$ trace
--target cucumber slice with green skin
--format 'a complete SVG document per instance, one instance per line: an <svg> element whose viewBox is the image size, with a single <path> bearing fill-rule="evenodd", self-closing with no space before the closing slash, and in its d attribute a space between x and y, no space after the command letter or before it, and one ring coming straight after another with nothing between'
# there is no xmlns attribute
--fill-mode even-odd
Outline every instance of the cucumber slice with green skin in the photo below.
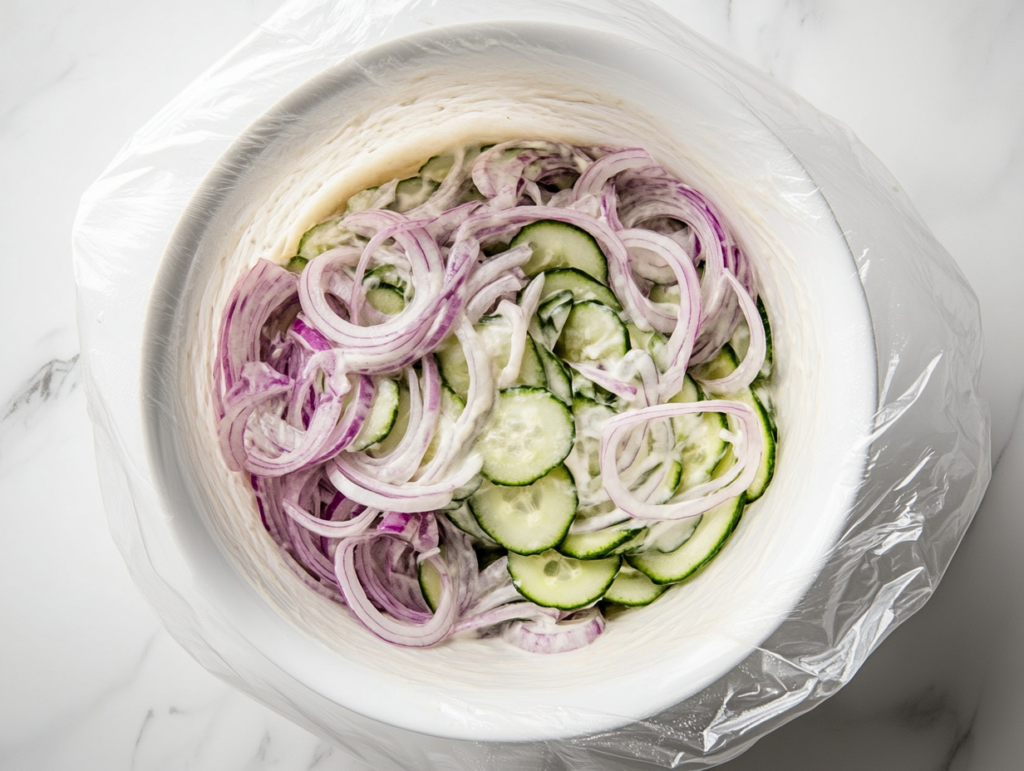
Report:
<svg viewBox="0 0 1024 771"><path fill-rule="evenodd" d="M447 176L450 172L454 164L454 155L448 153L431 157L419 170L419 176L437 183L441 183Z"/></svg>
<svg viewBox="0 0 1024 771"><path fill-rule="evenodd" d="M378 286L385 285L398 291L404 295L408 287L406 279L393 265L383 264L367 272L363 279L363 286L368 289Z"/></svg>
<svg viewBox="0 0 1024 771"><path fill-rule="evenodd" d="M575 517L578 503L576 488L572 477L564 465L560 465L530 485L511 487L484 482L476 493L469 498L470 509L481 528L497 542L512 552L527 555L540 553L552 548L562 541Z"/></svg>
<svg viewBox="0 0 1024 771"><path fill-rule="evenodd" d="M300 256L293 256L284 267L291 272L301 274L308 263L308 259Z"/></svg>
<svg viewBox="0 0 1024 771"><path fill-rule="evenodd" d="M651 551L625 556L628 564L645 574L656 584L667 584L679 582L689 577L716 555L738 524L745 504L745 496L741 495L725 502L705 513L693 534L682 546L672 552L666 553Z"/></svg>
<svg viewBox="0 0 1024 771"><path fill-rule="evenodd" d="M361 451L382 440L392 431L398 415L400 399L398 386L393 380L381 379L377 384L369 414L355 439L348 449L355 452Z"/></svg>
<svg viewBox="0 0 1024 771"><path fill-rule="evenodd" d="M394 421L389 431L377 443L364 448L371 456L378 457L388 454L396 448L404 436L408 427L410 408L410 395L407 384L403 381L398 385L398 402Z"/></svg>
<svg viewBox="0 0 1024 771"><path fill-rule="evenodd" d="M597 560L578 560L563 556L553 549L540 554L527 556L514 553L508 554L508 567L514 587L526 598L541 606L569 610L585 607L599 600L605 593L619 571L622 559L618 556Z"/></svg>
<svg viewBox="0 0 1024 771"><path fill-rule="evenodd" d="M564 555L582 560L588 560L602 558L612 554L616 548L634 540L639 532L645 528L638 529L635 524L629 525L623 524L588 533L568 534L558 547L558 551Z"/></svg>
<svg viewBox="0 0 1024 771"><path fill-rule="evenodd" d="M309 260L323 253L345 241L347 233L343 232L339 224L342 218L339 217L319 224L308 230L301 238L298 248L298 256Z"/></svg>
<svg viewBox="0 0 1024 771"><path fill-rule="evenodd" d="M467 360L463 351L461 344L456 335L450 334L442 343L434 353L439 366L440 373L445 384L455 393L464 400L467 396L470 383L470 377Z"/></svg>
<svg viewBox="0 0 1024 771"><path fill-rule="evenodd" d="M442 383L441 406L442 413L454 420L458 419L465 408L465 401L446 384Z"/></svg>
<svg viewBox="0 0 1024 771"><path fill-rule="evenodd" d="M544 322L548 322L553 325L564 324L564 317L568 316L574 302L574 295L568 288L546 295L538 305L537 316ZM555 319L557 313L561 318Z"/></svg>
<svg viewBox="0 0 1024 771"><path fill-rule="evenodd" d="M543 220L524 227L511 241L510 248L527 244L533 251L532 257L523 267L524 273L529 277L544 271L560 268L576 268L607 286L607 260L596 241L589 233L575 226L553 220Z"/></svg>
<svg viewBox="0 0 1024 771"><path fill-rule="evenodd" d="M606 361L620 359L630 350L629 335L626 327L615 312L606 305L595 301L586 301L574 304L566 320L554 352L564 360L577 363Z"/></svg>
<svg viewBox="0 0 1024 771"><path fill-rule="evenodd" d="M681 301L680 296L680 292L678 284L666 285L656 284L651 288L649 299L653 302L674 304L679 305Z"/></svg>
<svg viewBox="0 0 1024 771"><path fill-rule="evenodd" d="M544 288L541 300L543 302L550 296L567 290L571 292L574 302L581 302L590 300L600 302L610 307L617 312L622 310L621 305L611 290L582 271L574 268L561 268L546 271Z"/></svg>
<svg viewBox="0 0 1024 771"><path fill-rule="evenodd" d="M536 316L544 344L549 350L555 347L573 305L573 296L571 291L563 290L552 295L539 305Z"/></svg>
<svg viewBox="0 0 1024 771"><path fill-rule="evenodd" d="M547 387L555 396L568 405L572 405L572 384L570 375L560 360L547 350L543 344L537 344L534 340L534 350L543 369L546 381Z"/></svg>
<svg viewBox="0 0 1024 771"><path fill-rule="evenodd" d="M722 438L721 432L729 427L724 413L706 412L674 417L672 422L683 464L683 473L678 490L685 491L710 480L731 445ZM687 374L680 392L667 401L674 403L686 403L699 401L705 398L696 383Z"/></svg>
<svg viewBox="0 0 1024 771"><path fill-rule="evenodd" d="M765 359L758 374L758 378L766 378L771 374L773 351L771 329L766 310L762 300L758 296L756 304L765 334L766 344L766 350ZM749 343L749 327L744 323L740 323L730 339L729 343L738 359L742 359L746 354Z"/></svg>
<svg viewBox="0 0 1024 771"><path fill-rule="evenodd" d="M346 206L346 214L364 211L370 208L378 198L379 187L372 187L355 194L348 199Z"/></svg>
<svg viewBox="0 0 1024 771"><path fill-rule="evenodd" d="M439 186L439 182L420 176L416 176L399 181L395 191L395 200L386 208L400 213L408 211L426 202Z"/></svg>
<svg viewBox="0 0 1024 771"><path fill-rule="evenodd" d="M667 345L668 339L662 334L653 330L649 332L641 330L633 323L628 323L626 327L628 332L631 349L639 349L649 353L660 371L664 372L668 366Z"/></svg>
<svg viewBox="0 0 1024 771"><path fill-rule="evenodd" d="M603 597L606 601L626 606L636 607L648 605L658 598L666 590L666 586L656 584L642 572L634 569L628 565L624 565Z"/></svg>
<svg viewBox="0 0 1024 771"><path fill-rule="evenodd" d="M511 325L505 317L496 315L481 318L474 327L479 334L484 347L495 363L499 372L507 366L511 353ZM545 388L547 384L545 372L532 338L527 335L518 375L514 385L524 385Z"/></svg>
<svg viewBox="0 0 1024 771"><path fill-rule="evenodd" d="M757 416L764 449L759 467L754 479L746 492L747 502L753 502L763 495L774 474L777 448L777 431L773 417L752 388L749 387L724 398L744 403L751 407ZM718 379L731 373L739 365L739 360L732 348L727 343L718 355L701 368L701 374L709 379ZM723 472L730 466L734 457L731 446L717 468Z"/></svg>
<svg viewBox="0 0 1024 771"><path fill-rule="evenodd" d="M394 315L405 309L405 299L401 291L396 288L384 284L368 289L365 293L367 303L377 310L387 315Z"/></svg>
<svg viewBox="0 0 1024 771"><path fill-rule="evenodd" d="M440 603L442 591L442 583L440 575L433 563L429 561L423 561L418 567L418 578L420 587L423 597L431 612L436 612L437 608Z"/></svg>
<svg viewBox="0 0 1024 771"><path fill-rule="evenodd" d="M581 457L586 463L588 472L592 477L600 474L599 456L600 452L600 436L602 425L616 414L610 407L578 395L573 400L573 414L575 425L575 432L580 444L578 450Z"/></svg>
<svg viewBox="0 0 1024 771"><path fill-rule="evenodd" d="M573 447L575 436L575 428L572 414L566 406L547 390L528 386L519 386L501 391L474 448L483 456L482 474L491 481L501 485L518 486L530 484L543 476L562 463Z"/></svg>
<svg viewBox="0 0 1024 771"><path fill-rule="evenodd" d="M447 509L443 512L455 526L467 534L488 544L497 545L495 541L484 531L480 527L476 519L473 515L467 502L461 501L459 505L451 509Z"/></svg>
<svg viewBox="0 0 1024 771"><path fill-rule="evenodd" d="M679 521L666 521L654 523L650 528L640 551L656 551L666 553L674 551L682 546L686 541L690 539L701 521L701 516Z"/></svg>

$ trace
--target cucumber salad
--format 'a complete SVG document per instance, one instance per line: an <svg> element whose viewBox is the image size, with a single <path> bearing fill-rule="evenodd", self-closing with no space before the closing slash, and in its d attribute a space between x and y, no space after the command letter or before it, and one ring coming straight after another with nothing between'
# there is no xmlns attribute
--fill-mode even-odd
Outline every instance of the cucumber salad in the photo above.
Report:
<svg viewBox="0 0 1024 771"><path fill-rule="evenodd" d="M238 280L222 316L215 379L220 448L229 467L250 477L263 525L296 575L316 592L344 605L374 635L400 646L432 646L457 633L499 637L530 652L558 653L588 645L604 631L608 609L649 605L674 584L689 579L721 550L748 504L763 494L773 475L777 434L767 387L771 366L771 332L748 259L707 197L677 179L641 148L581 147L550 141L512 141L488 147L464 146L429 159L417 173L352 195L341 213L309 229L285 264L261 260Z"/></svg>

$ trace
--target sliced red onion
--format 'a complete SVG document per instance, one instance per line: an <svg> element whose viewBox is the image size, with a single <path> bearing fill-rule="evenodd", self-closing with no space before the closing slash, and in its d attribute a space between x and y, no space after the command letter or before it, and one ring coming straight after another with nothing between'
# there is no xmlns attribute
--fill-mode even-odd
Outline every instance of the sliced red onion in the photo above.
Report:
<svg viewBox="0 0 1024 771"><path fill-rule="evenodd" d="M374 533L358 535L344 540L339 546L335 556L335 568L338 581L347 604L360 621L372 632L382 639L395 644L410 647L428 647L441 641L450 633L455 621L455 594L447 565L437 554L427 560L436 568L441 580L441 594L437 609L425 623L412 623L393 618L379 611L369 599L356 570L355 554L356 550L382 536Z"/></svg>
<svg viewBox="0 0 1024 771"><path fill-rule="evenodd" d="M743 359L734 371L722 378L700 380L701 384L708 393L728 394L737 392L749 386L757 376L764 363L767 347L765 330L756 304L737 279L727 272L724 277L736 294L750 333L748 347Z"/></svg>
<svg viewBox="0 0 1024 771"><path fill-rule="evenodd" d="M574 187L574 196L578 200L586 196L597 195L604 189L606 182L623 171L650 166L655 163L647 151L641 148L628 148L611 153L595 161L578 179Z"/></svg>
<svg viewBox="0 0 1024 771"><path fill-rule="evenodd" d="M545 615L528 621L516 621L509 625L503 636L506 641L528 652L549 654L569 652L591 644L605 629L605 619L595 607L575 614L571 620L555 622Z"/></svg>
<svg viewBox="0 0 1024 771"><path fill-rule="evenodd" d="M608 420L602 429L600 463L604 486L611 500L635 519L650 520L676 520L697 516L746 490L754 479L763 451L763 441L759 431L758 419L752 408L739 402L715 400L664 404L618 415ZM633 427L653 420L703 412L721 412L731 415L739 421L742 427L740 434L731 436L736 461L732 473L683 493L664 504L651 504L640 500L630 492L621 479L616 458L616 450L622 439Z"/></svg>

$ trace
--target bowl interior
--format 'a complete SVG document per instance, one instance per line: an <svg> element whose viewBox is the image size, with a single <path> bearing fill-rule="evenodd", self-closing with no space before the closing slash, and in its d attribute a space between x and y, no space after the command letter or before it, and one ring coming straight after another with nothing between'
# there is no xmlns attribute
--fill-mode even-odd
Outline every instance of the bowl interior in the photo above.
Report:
<svg viewBox="0 0 1024 771"><path fill-rule="evenodd" d="M300 88L242 136L207 179L178 227L158 278L157 290L171 300L171 312L152 317L147 328L143 393L150 459L182 551L198 587L222 615L224 626L259 650L269 663L339 705L392 725L445 737L484 740L541 740L606 730L656 713L694 694L741 661L780 624L818 573L848 514L862 474L875 399L876 367L870 320L854 261L832 213L803 168L752 112L694 70L616 37L568 27L508 24L446 27L362 53ZM595 644L573 653L531 656L498 640L456 639L430 650L401 649L379 642L343 609L310 592L286 567L261 525L247 480L228 471L217 450L209 396L216 327L230 286L255 259L288 257L305 229L329 214L347 195L414 167L437 151L467 141L500 141L513 138L549 138L579 143L645 147L668 168L716 201L754 263L773 325L775 361L772 388L781 438L775 479L766 496L749 508L728 546L707 569L654 604L616 618Z"/></svg>

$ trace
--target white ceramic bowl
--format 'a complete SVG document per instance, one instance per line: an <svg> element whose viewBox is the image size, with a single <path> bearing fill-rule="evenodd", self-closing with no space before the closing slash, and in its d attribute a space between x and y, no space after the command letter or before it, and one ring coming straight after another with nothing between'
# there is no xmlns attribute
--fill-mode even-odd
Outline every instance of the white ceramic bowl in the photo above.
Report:
<svg viewBox="0 0 1024 771"><path fill-rule="evenodd" d="M817 575L850 509L864 466L877 385L871 323L853 258L828 206L795 158L740 102L692 71L618 38L564 27L508 24L447 27L365 52L302 87L242 136L207 179L179 226L159 273L147 329L143 391L151 462L193 583L231 630L295 680L343 707L395 726L442 737L493 740L541 740L606 730L656 713L700 691L740 662L779 625ZM754 262L772 322L775 345L773 389L781 438L775 479L765 497L750 507L727 547L705 571L653 604L615 619L593 646L552 656L527 654L498 640L456 639L429 650L402 649L377 641L342 609L312 594L286 571L260 521L245 480L228 472L214 442L208 388L213 334L226 293L237 276L258 257L288 257L300 234L343 197L469 137L485 141L534 137L646 147L666 166L716 201Z"/></svg>

